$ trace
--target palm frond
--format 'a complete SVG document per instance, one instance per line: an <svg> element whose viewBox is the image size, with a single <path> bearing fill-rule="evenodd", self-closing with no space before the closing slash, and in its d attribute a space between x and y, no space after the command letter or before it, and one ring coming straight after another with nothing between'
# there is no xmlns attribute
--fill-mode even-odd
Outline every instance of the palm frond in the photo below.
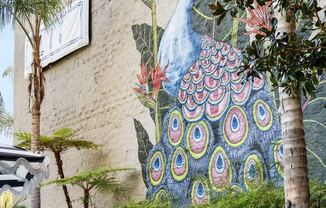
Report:
<svg viewBox="0 0 326 208"><path fill-rule="evenodd" d="M51 135L50 136L42 135L40 137L40 148L43 150L62 152L72 148L74 148L78 150L85 149L97 149L101 147L102 145L95 144L94 142L88 141L84 139L78 138L77 139L73 138L75 133L72 129L68 128L63 128L56 131ZM29 149L30 148L31 140L31 134L26 132L20 132L15 134L15 135L19 142L18 146Z"/></svg>
<svg viewBox="0 0 326 208"><path fill-rule="evenodd" d="M67 185L69 184L74 186L85 187L87 186L90 189L95 189L101 192L117 192L122 193L126 191L126 187L121 184L118 180L116 174L117 172L132 170L132 169L125 168L117 169L112 169L104 167L100 167L95 169L85 171L73 176L49 182L45 185L53 184L60 185Z"/></svg>
<svg viewBox="0 0 326 208"><path fill-rule="evenodd" d="M12 78L13 76L13 71L12 67L8 66L10 67L6 67L3 72L2 75L3 78L10 77Z"/></svg>
<svg viewBox="0 0 326 208"><path fill-rule="evenodd" d="M11 115L6 111L3 98L0 92L0 133L6 135L10 135L12 133L13 119Z"/></svg>

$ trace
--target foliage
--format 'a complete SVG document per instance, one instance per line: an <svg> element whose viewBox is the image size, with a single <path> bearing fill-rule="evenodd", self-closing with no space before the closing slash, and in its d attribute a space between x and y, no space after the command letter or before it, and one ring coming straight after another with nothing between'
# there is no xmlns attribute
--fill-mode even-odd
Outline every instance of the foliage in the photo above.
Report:
<svg viewBox="0 0 326 208"><path fill-rule="evenodd" d="M118 181L117 176L117 172L126 171L131 169L113 169L102 167L98 168L79 173L77 175L57 180L47 183L48 184L54 184L63 186L64 185L68 185L77 186L83 189L84 195L82 198L85 208L92 204L92 200L91 198L90 191L94 189L95 190L102 192L125 193L127 189Z"/></svg>
<svg viewBox="0 0 326 208"><path fill-rule="evenodd" d="M127 205L121 206L121 208L166 208L171 207L170 202L168 201L155 201L153 202L149 200L145 200L147 201L135 202L133 201L128 203Z"/></svg>
<svg viewBox="0 0 326 208"><path fill-rule="evenodd" d="M287 21L292 21L294 17L298 21L305 22L306 26L295 32L295 34L277 34L277 22L276 18L271 18L271 28L267 28L262 25L256 25L261 33L256 35L256 40L251 43L246 49L244 53L244 59L242 72L246 74L248 80L254 77L260 77L267 72L271 75L270 79L274 87L283 87L287 93L294 96L299 93L298 88L302 91L305 96L314 95L315 87L318 83L318 78L322 73L326 65L324 61L326 57L326 24L319 19L318 12L322 9L318 7L316 0L302 1L293 0L289 1L281 0L274 9L284 9L287 11L286 16ZM254 9L256 1L232 0L226 0L224 5L218 2L209 6L213 10L213 14L223 19L226 13L230 12L234 17L240 10L247 9ZM312 31L317 32L317 35L307 38L305 34L308 31ZM271 1L257 0L259 6L270 4Z"/></svg>
<svg viewBox="0 0 326 208"><path fill-rule="evenodd" d="M80 138L75 140L74 135L75 131L69 128L63 128L54 132L53 134L49 136L41 135L40 140L40 149L42 150L54 152L63 152L71 148L76 148L77 150L84 149L96 149L102 146L98 145L90 141L85 140ZM15 134L20 143L17 145L23 148L29 149L30 148L31 140L31 133L22 132L21 133L17 133Z"/></svg>
<svg viewBox="0 0 326 208"><path fill-rule="evenodd" d="M56 162L57 170L58 174L61 179L65 178L63 167L63 162L61 158L64 152L69 149L74 148L78 150L83 149L96 149L102 146L89 141L79 138L74 138L75 133L72 129L68 128L63 128L54 132L52 135L48 136L40 135L40 144L39 149L45 151L51 151L53 154ZM20 142L18 146L29 149L31 145L31 141L32 137L30 133L17 133L16 136ZM72 203L66 185L62 185L68 207L72 208Z"/></svg>
<svg viewBox="0 0 326 208"><path fill-rule="evenodd" d="M0 133L7 135L10 135L12 131L13 123L13 119L10 114L6 111L4 104L4 101L2 96L0 92Z"/></svg>
<svg viewBox="0 0 326 208"><path fill-rule="evenodd" d="M212 199L210 205L203 205L199 207L203 208L213 207L216 208L274 208L284 208L284 191L282 187L276 188L273 185L269 184L248 191L248 192L240 192L235 193L230 190L228 190L216 199ZM316 181L310 182L311 204L312 208L322 207L326 207L326 184ZM137 202L130 202L126 205L122 207L127 208L143 208L148 207L155 208L166 207L170 207L167 201L156 201L152 202L148 200L136 203Z"/></svg>
<svg viewBox="0 0 326 208"><path fill-rule="evenodd" d="M146 161L149 155L149 151L153 148L153 144L150 142L148 133L146 131L142 125L138 120L134 119L134 123L137 135L138 149L138 159L141 165L142 173L142 177L145 184L147 187L146 178Z"/></svg>
<svg viewBox="0 0 326 208"><path fill-rule="evenodd" d="M5 27L3 26L13 21L16 21L24 31L30 42L32 45L32 38L30 32L34 35L34 29L39 26L31 24L32 22L37 15L40 19L45 25L49 25L55 20L56 16L62 7L62 0L38 0L34 1L26 0L5 0L0 2L0 27Z"/></svg>
<svg viewBox="0 0 326 208"><path fill-rule="evenodd" d="M141 52L141 63L143 63L146 65L151 67L155 67L154 60L153 47L153 37L152 26L150 26L144 23L145 24L138 25L134 25L132 26L133 36L135 40L136 44L137 50ZM158 27L158 42L160 42L162 36L164 31L162 28Z"/></svg>
<svg viewBox="0 0 326 208"><path fill-rule="evenodd" d="M2 76L3 78L10 77L12 78L13 76L13 71L12 67L8 67L4 69Z"/></svg>

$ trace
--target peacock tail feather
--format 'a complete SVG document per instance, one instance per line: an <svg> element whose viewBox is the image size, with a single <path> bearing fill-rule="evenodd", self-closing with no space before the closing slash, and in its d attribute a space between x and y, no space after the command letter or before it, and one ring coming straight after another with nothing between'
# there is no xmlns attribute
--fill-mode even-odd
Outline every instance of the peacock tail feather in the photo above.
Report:
<svg viewBox="0 0 326 208"><path fill-rule="evenodd" d="M170 195L174 207L188 207L192 205L196 206L207 203L212 199L218 197L221 192L230 189L234 191L244 191L256 187L265 182L270 181L278 185L282 183L282 166L283 150L280 141L281 135L280 124L272 98L264 79L247 80L239 73L239 68L242 61L242 55L240 50L225 43L216 41L205 35L201 42L201 49L199 57L188 69L184 75L179 87L178 96L178 102L166 113L163 124L163 134L160 142L152 148L147 159L146 176L148 189L147 197L154 200L166 193Z"/></svg>

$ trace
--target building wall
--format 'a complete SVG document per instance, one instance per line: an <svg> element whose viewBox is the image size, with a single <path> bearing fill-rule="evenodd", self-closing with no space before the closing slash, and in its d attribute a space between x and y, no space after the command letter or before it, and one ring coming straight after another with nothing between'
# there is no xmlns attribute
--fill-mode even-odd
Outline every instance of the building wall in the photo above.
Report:
<svg viewBox="0 0 326 208"><path fill-rule="evenodd" d="M139 0L91 0L91 40L90 45L71 54L49 67L45 69L46 93L42 108L41 134L48 134L62 127L69 127L77 130L77 136L96 142L104 145L101 151L84 151L70 150L64 156L65 172L68 177L80 171L100 165L109 165L115 168L134 168L135 170L121 175L121 180L130 187L130 194L135 200L145 199L145 188L142 178L138 158L136 134L134 129L133 116L141 121L149 133L150 139L154 139L154 124L150 118L148 110L141 105L133 92L132 88L140 62L140 55L134 42L131 26L135 24L150 23L151 18L149 9ZM23 76L24 50L24 37L20 28L16 27L15 32L14 90L15 99L14 103L15 119L14 132L31 131L31 115L28 111L28 102L27 83ZM62 189L54 186L42 187L42 207L51 208L65 207L65 202ZM176 2L172 0L165 0L159 3L158 25L165 26ZM99 194L95 197L98 207L111 207L121 201L117 196ZM73 200L77 199L81 194L74 189L69 188ZM57 174L53 163L51 169L50 179L55 179Z"/></svg>
<svg viewBox="0 0 326 208"><path fill-rule="evenodd" d="M83 151L71 150L64 155L65 172L67 176L72 175L80 171L100 165L109 165L115 168L128 167L136 170L122 174L121 179L130 189L130 197L136 200L145 199L146 188L143 182L141 166L138 160L138 147L137 140L143 136L135 135L140 132L141 127L135 128L133 118L140 120L139 124L143 125L150 138L151 143L155 144L155 126L148 109L140 103L133 90L136 80L136 75L140 70L139 63L147 61L145 56L141 57L144 50L140 47L141 43L137 42L135 32L138 27L150 28L151 20L150 10L139 0L92 0L91 5L91 41L90 45L71 54L49 67L45 69L46 87L46 95L42 107L42 134L48 134L62 127L69 127L77 130L77 136L99 143L104 145L101 151ZM325 173L322 162L326 159L323 153L324 142L325 110L325 80L317 89L317 99L310 103L305 110L307 141L308 146L313 153L308 152L310 174L312 178L325 179ZM14 91L15 97L14 107L15 115L15 132L30 131L31 117L28 111L27 83L23 75L24 39L22 32L16 27L15 34L15 70L14 79L15 87ZM240 22L238 33L231 33L233 23L231 18L227 17L217 28L212 21L194 13L193 18L193 29L202 35L212 35L214 28L215 32L214 39L243 48L248 42L248 37L244 34L246 26ZM65 202L61 188L50 186L42 188L42 207L65 207ZM158 27L165 29L178 1L174 0L162 0L157 4ZM95 198L98 207L111 207L125 200L119 196L97 194ZM210 16L207 6L212 0L195 0L195 6L206 15ZM179 194L185 197L189 183L185 186L181 185ZM271 98L267 100L273 108L275 122L278 122L274 104ZM72 198L76 199L80 196L79 192L69 188ZM149 185L148 196L155 196L157 187L151 188ZM54 165L51 165L51 179L55 179L57 174ZM236 155L237 151L228 148L229 155ZM253 120L251 114L251 110L247 110L249 119ZM171 103L167 103L170 109L175 106ZM222 138L222 135L213 135L217 138ZM160 144L153 149L161 148ZM167 134L166 129L163 135ZM189 172L194 172L192 168ZM325 76L320 79L324 80Z"/></svg>

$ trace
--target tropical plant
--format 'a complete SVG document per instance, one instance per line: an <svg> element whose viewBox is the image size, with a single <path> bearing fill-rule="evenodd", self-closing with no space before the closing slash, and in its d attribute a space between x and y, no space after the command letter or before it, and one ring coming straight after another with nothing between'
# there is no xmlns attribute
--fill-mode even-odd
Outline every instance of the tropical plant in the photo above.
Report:
<svg viewBox="0 0 326 208"><path fill-rule="evenodd" d="M1 134L10 135L12 131L13 121L13 119L10 114L6 111L3 98L0 92L0 132Z"/></svg>
<svg viewBox="0 0 326 208"><path fill-rule="evenodd" d="M93 207L93 203L91 195L91 190L96 190L103 193L113 192L114 193L122 193L122 194L126 192L127 188L120 183L117 178L117 172L129 170L131 169L113 169L104 167L100 167L94 169L79 173L80 174L62 179L57 180L47 183L49 184L66 185L71 184L69 185L80 187L83 191L83 197L81 197L84 207L85 208Z"/></svg>
<svg viewBox="0 0 326 208"><path fill-rule="evenodd" d="M199 208L247 208L284 208L284 191L282 188L273 186L272 184L264 184L264 185L257 187L246 192L235 192L231 189L229 189L224 192L219 194L218 198L212 198L209 204L205 205L200 205ZM326 185L321 182L315 181L310 182L310 191L311 199L310 203L312 208L321 208L326 206ZM169 201L169 196L161 199L157 199L153 201L149 200L138 202L134 202L132 201L121 207L126 208L165 208L172 207Z"/></svg>
<svg viewBox="0 0 326 208"><path fill-rule="evenodd" d="M31 73L29 76L29 85L28 87L30 103L30 108L32 116L32 131L31 150L34 152L39 150L40 142L40 126L41 106L44 96L44 80L43 69L41 63L41 24L47 25L51 24L62 7L62 0L32 0L34 1L26 0L2 0L0 3L0 27L2 27L6 24L13 22L17 23L21 28L27 37L32 49L32 62L31 66L32 68ZM33 208L37 208L40 207L40 189L36 188L32 193L31 202Z"/></svg>
<svg viewBox="0 0 326 208"><path fill-rule="evenodd" d="M12 78L13 76L13 72L12 67L6 67L3 72L2 75L3 78L10 77Z"/></svg>
<svg viewBox="0 0 326 208"><path fill-rule="evenodd" d="M246 74L248 80L254 77L262 77L262 74L268 73L273 86L279 88L280 102L280 109L284 150L284 163L285 167L284 172L284 182L286 207L309 207L309 188L306 144L305 140L301 99L301 91L305 96L314 95L315 86L318 85L318 78L323 72L326 65L324 61L326 57L326 24L321 19L319 13L323 9L319 7L317 0L300 1L294 0L289 1L285 0L273 1L273 6L274 17L270 21L271 27L264 27L267 25L255 25L258 29L259 33L256 35L256 39L246 49L244 53L244 63L242 72ZM254 9L258 6L270 5L270 1L244 1L227 0L224 5L218 2L210 7L219 18L224 18L226 12L231 12L234 16L240 9ZM304 21L306 26L300 29L296 28L296 21ZM311 30L316 34L308 38L304 33Z"/></svg>
<svg viewBox="0 0 326 208"><path fill-rule="evenodd" d="M87 141L81 138L75 138L75 131L69 128L63 128L56 131L51 135L47 136L41 135L40 138L40 144L39 148L43 151L49 151L53 153L56 162L57 170L60 180L65 178L63 167L62 154L68 150L74 148L78 150L85 149L96 149L101 146L89 141ZM15 133L16 137L20 142L18 146L29 149L31 145L31 141L32 137L30 133ZM62 186L66 201L68 207L72 207L72 204L67 187L64 183Z"/></svg>

